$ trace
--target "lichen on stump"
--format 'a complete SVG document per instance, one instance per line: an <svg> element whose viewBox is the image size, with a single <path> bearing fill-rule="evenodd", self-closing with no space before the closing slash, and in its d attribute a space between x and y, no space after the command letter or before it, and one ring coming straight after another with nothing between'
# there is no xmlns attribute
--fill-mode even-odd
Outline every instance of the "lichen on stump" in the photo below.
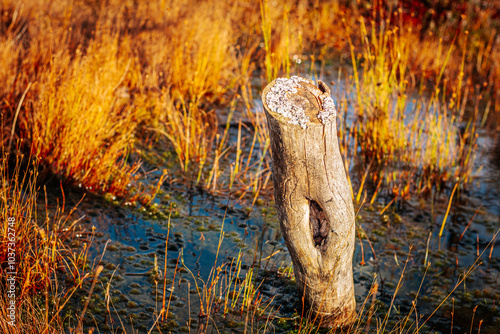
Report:
<svg viewBox="0 0 500 334"><path fill-rule="evenodd" d="M262 94L263 103L267 119L272 151L274 193L281 229L292 259L299 292L321 326L336 327L343 327L352 323L356 316L352 262L355 240L355 228L353 203L339 149L336 122L336 110L328 86L319 80L316 86L313 81L297 77L288 79L278 78L266 86Z"/></svg>

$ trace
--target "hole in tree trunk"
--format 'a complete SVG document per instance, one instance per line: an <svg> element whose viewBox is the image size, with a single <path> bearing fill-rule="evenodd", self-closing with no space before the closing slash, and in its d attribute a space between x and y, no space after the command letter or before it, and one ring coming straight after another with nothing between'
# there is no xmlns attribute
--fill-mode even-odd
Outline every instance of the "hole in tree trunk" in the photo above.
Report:
<svg viewBox="0 0 500 334"><path fill-rule="evenodd" d="M322 93L324 93L328 91L329 90L327 86L324 82L320 81L318 81L318 87Z"/></svg>
<svg viewBox="0 0 500 334"><path fill-rule="evenodd" d="M326 250L326 240L328 235L329 227L328 221L324 212L320 205L316 202L310 199L310 218L309 216L311 230L314 244L315 247L321 250Z"/></svg>

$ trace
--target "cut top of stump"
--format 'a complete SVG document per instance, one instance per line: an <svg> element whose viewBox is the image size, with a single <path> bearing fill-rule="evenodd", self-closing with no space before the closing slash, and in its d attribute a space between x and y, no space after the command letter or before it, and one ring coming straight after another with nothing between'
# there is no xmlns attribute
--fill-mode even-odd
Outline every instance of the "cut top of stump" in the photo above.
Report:
<svg viewBox="0 0 500 334"><path fill-rule="evenodd" d="M330 95L330 91L327 85L319 80L317 86L310 80L296 76L289 78L278 78L267 85L262 94L264 104L267 110L285 117L290 124L300 125L303 129L307 128L308 122L325 124L334 120L336 116L336 110L334 102Z"/></svg>

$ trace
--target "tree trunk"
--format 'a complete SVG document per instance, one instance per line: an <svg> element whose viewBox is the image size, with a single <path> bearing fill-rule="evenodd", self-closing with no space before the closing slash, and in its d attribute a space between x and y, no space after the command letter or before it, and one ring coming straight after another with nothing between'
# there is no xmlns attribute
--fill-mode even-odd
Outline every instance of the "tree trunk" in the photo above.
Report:
<svg viewBox="0 0 500 334"><path fill-rule="evenodd" d="M266 114L271 142L273 177L275 200L283 236L293 261L295 275L300 295L305 297L305 303L312 310L313 316L321 326L335 327L346 326L352 323L356 316L352 261L355 242L355 218L351 193L339 149L337 134L335 105L330 95L330 89L320 80L317 87L312 81L296 77L288 79L276 79L265 88L262 94L263 103Z"/></svg>

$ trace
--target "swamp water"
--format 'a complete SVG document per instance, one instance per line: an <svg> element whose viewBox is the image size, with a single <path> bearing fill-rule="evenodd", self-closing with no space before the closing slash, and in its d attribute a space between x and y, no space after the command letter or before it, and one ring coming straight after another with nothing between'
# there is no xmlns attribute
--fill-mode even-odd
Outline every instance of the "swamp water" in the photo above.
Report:
<svg viewBox="0 0 500 334"><path fill-rule="evenodd" d="M91 261L101 261L104 267L91 299L85 320L86 328L98 327L100 333L115 332L121 327L128 333L169 332L249 333L256 332L284 333L300 329L301 297L297 293L291 269L291 261L281 235L273 201L262 199L254 206L243 206L225 197L216 197L182 184L166 181L151 210L102 203L102 199L85 199L78 207L80 214L86 216L80 225L89 232L96 226ZM484 166L458 202L453 204L441 240L438 235L450 194L442 194L431 209L427 199L425 205L417 200L379 214L386 203L362 206L356 221L362 227L357 235L354 259L354 276L358 311L361 319L358 329L371 328L364 332L374 332L388 313L387 330L402 328L405 322L410 333L424 323L419 332L456 333L470 332L497 333L500 326L500 238L489 244L500 225L500 163L498 139L484 133L478 138L481 151L476 164ZM427 321L429 317L474 264L480 264ZM166 261L165 308L169 311L164 321L157 319L163 303L165 257ZM82 293L67 311L80 310L86 299L86 293ZM418 317L413 311L406 323L406 318L412 307L416 303ZM152 184L160 175L148 174ZM90 237L86 233L80 241ZM369 290L377 291L369 297ZM106 301L107 288L110 298Z"/></svg>

